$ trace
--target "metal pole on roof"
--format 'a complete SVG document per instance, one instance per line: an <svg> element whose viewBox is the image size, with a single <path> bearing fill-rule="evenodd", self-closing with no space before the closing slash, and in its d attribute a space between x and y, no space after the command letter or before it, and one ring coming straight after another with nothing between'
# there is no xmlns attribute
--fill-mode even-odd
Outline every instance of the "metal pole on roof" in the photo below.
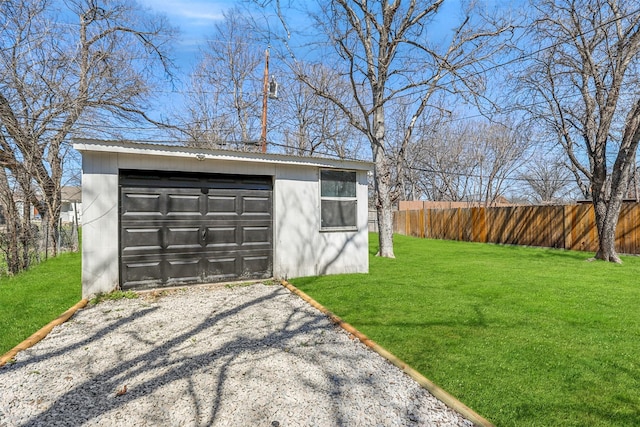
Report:
<svg viewBox="0 0 640 427"><path fill-rule="evenodd" d="M266 153L267 135L267 110L268 98L269 84L268 77L269 73L268 69L269 59L269 48L267 48L265 52L265 63L263 83L263 99L262 120L262 124L261 143L262 153Z"/></svg>

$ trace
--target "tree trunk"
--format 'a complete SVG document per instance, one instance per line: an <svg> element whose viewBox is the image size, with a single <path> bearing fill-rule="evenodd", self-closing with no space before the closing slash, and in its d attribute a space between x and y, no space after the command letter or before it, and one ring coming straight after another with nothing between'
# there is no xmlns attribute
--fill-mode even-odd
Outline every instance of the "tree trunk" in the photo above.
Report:
<svg viewBox="0 0 640 427"><path fill-rule="evenodd" d="M44 248L45 260L50 257L54 257L58 255L59 224L59 220L48 211L42 215L42 237L44 240Z"/></svg>
<svg viewBox="0 0 640 427"><path fill-rule="evenodd" d="M9 185L5 169L0 167L0 205L2 206L6 224L5 240L3 250L5 252L7 267L7 272L12 275L21 271L20 252L19 242L20 240L20 220L13 195L13 193Z"/></svg>
<svg viewBox="0 0 640 427"><path fill-rule="evenodd" d="M616 230L623 201L627 193L629 183L631 179L631 167L635 168L637 147L640 142L640 100L638 100L627 116L622 141L611 172L609 197L607 201L606 187L602 177L607 175L603 163L594 174L597 191L594 191L593 198L599 237L599 247L595 258L618 263L622 263L617 253L615 247Z"/></svg>
<svg viewBox="0 0 640 427"><path fill-rule="evenodd" d="M47 184L51 184L49 188L45 188L45 193L47 196L45 200L45 207L46 211L43 213L42 218L44 228L46 245L45 250L45 260L49 256L54 257L58 255L59 233L59 227L61 204L61 195L60 188L53 183L58 181L47 180Z"/></svg>
<svg viewBox="0 0 640 427"><path fill-rule="evenodd" d="M33 236L31 219L31 204L28 197L25 197L24 205L23 208L22 223L21 227L22 231L20 238L22 248L21 270L28 270L31 264L30 249L33 242Z"/></svg>
<svg viewBox="0 0 640 427"><path fill-rule="evenodd" d="M614 165L609 189L604 178L606 173L603 165L595 170L593 182L594 186L592 196L599 241L598 249L594 258L612 262L621 263L615 247L616 231L622 204L627 191L630 175L631 164L635 164L635 152L637 145L636 141L631 155L619 154Z"/></svg>
<svg viewBox="0 0 640 427"><path fill-rule="evenodd" d="M384 148L384 111L381 107L375 110L373 117L374 123L374 140L372 143L372 148L374 164L374 176L376 204L379 232L379 251L376 255L389 258L395 258L393 247L393 220L390 190L391 175L387 157Z"/></svg>
<svg viewBox="0 0 640 427"><path fill-rule="evenodd" d="M378 155L375 161L374 171L375 177L375 194L379 233L379 250L377 255L382 257L395 258L393 247L393 223L392 206L390 194L390 172L384 155Z"/></svg>
<svg viewBox="0 0 640 427"><path fill-rule="evenodd" d="M372 146L372 150L374 161L374 192L376 211L377 209L379 249L377 256L391 258L395 258L393 247L393 208L391 198L391 174L388 160L383 145L383 141L377 140Z"/></svg>
<svg viewBox="0 0 640 427"><path fill-rule="evenodd" d="M615 232L622 201L622 194L618 194L621 189L608 188L606 177L607 172L604 163L604 156L595 156L594 171L592 181L592 195L595 218L599 242L595 258L607 261L620 262L615 249Z"/></svg>
<svg viewBox="0 0 640 427"><path fill-rule="evenodd" d="M595 258L598 259L611 262L621 263L621 260L617 254L615 246L615 237L617 225L622 203L622 197L616 197L615 200L610 200L608 204L603 201L596 203L594 200L594 206L599 242Z"/></svg>

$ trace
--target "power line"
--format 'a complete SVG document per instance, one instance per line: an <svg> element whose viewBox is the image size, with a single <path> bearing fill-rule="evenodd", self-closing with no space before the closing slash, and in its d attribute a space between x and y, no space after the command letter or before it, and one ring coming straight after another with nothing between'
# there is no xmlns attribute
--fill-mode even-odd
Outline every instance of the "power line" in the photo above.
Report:
<svg viewBox="0 0 640 427"><path fill-rule="evenodd" d="M433 168L417 167L409 167L407 169L423 172L446 175L452 175L467 178L487 179L489 176L475 173L457 172L442 170L438 170ZM543 182L548 181L542 178L503 176L502 177L493 179L504 181L529 182L536 181ZM575 183L575 179L571 178L565 179L557 179L552 181L565 184Z"/></svg>

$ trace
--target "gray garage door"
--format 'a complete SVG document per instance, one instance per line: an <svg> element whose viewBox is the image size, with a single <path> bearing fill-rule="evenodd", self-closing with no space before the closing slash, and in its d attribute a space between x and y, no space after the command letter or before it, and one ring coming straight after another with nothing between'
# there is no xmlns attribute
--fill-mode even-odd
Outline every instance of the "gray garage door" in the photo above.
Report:
<svg viewBox="0 0 640 427"><path fill-rule="evenodd" d="M120 273L122 289L140 289L187 284L267 278L272 276L272 177L229 175L213 175L136 171L120 171Z"/></svg>

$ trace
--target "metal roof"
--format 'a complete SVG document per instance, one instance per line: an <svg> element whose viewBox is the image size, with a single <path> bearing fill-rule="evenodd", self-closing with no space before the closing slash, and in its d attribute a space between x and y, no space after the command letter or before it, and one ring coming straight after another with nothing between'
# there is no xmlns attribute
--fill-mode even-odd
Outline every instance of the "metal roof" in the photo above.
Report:
<svg viewBox="0 0 640 427"><path fill-rule="evenodd" d="M73 142L73 147L80 152L105 152L123 154L154 156L165 156L191 158L195 158L203 161L209 159L217 160L251 162L273 164L281 164L307 166L331 168L339 168L368 171L373 169L373 162L334 159L318 157L304 157L281 154L249 152L191 147L180 145L159 144L130 141L115 141L75 138Z"/></svg>

